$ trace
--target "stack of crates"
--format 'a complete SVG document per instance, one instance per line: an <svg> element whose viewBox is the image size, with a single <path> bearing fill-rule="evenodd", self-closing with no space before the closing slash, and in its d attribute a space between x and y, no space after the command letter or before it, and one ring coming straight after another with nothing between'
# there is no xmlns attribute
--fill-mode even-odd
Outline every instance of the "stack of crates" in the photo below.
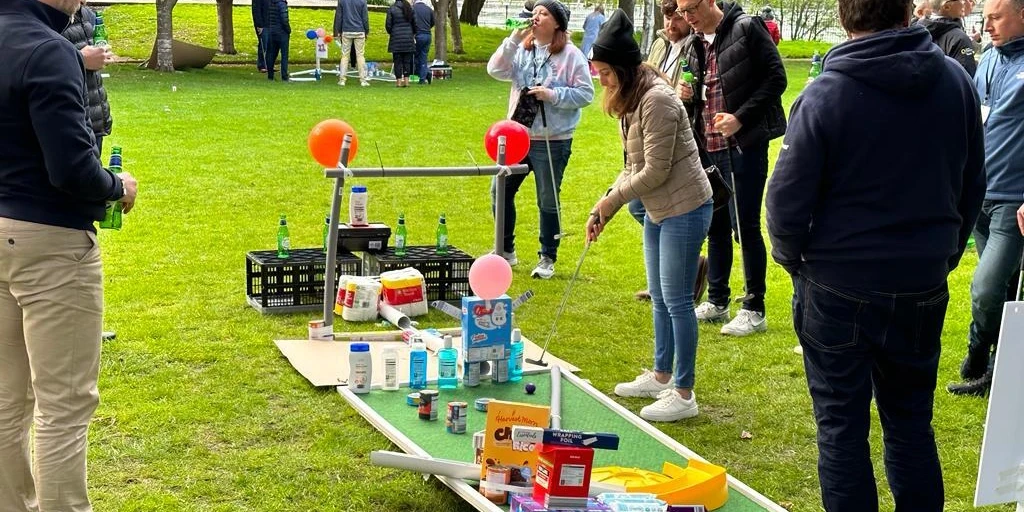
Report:
<svg viewBox="0 0 1024 512"><path fill-rule="evenodd" d="M322 309L326 268L326 256L321 248L293 249L288 258L278 258L276 250L249 251L246 256L246 291L248 303L261 313L286 313L317 310ZM362 260L350 252L339 250L336 263L336 275L362 275ZM336 292L336 282L332 286L332 298Z"/></svg>

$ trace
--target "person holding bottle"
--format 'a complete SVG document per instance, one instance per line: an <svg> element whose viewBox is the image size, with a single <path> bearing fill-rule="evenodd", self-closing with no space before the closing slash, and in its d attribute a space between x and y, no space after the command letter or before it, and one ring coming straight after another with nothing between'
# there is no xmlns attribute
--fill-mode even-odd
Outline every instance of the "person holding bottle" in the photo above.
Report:
<svg viewBox="0 0 1024 512"><path fill-rule="evenodd" d="M517 106L539 103L536 115L528 125L531 142L528 155L523 161L534 174L540 221L540 240L539 261L531 275L536 278L550 279L553 275L562 228L558 196L563 176L571 154L573 133L580 120L582 108L590 104L594 96L594 89L586 57L571 42L568 35L569 11L559 0L538 0L533 7L532 25L512 32L489 59L487 70L492 77L511 82L508 117L517 119ZM527 174L517 174L506 178L505 217L502 255L512 266L518 262L515 252L515 228L516 220L515 197ZM494 181L492 181L492 204L494 199Z"/></svg>
<svg viewBox="0 0 1024 512"><path fill-rule="evenodd" d="M0 177L0 238L3 242L0 260L0 505L0 510L72 510L90 510L87 482L87 453L89 425L99 402L98 382L103 314L103 266L94 223L104 217L105 202L120 200L126 213L134 209L138 182L128 173L115 174L101 167L87 113L85 64L81 53L61 33L81 4L75 0L20 0L0 2L0 59L11 72L0 74Z"/></svg>
<svg viewBox="0 0 1024 512"><path fill-rule="evenodd" d="M413 70L413 58L416 48L415 34L416 30L416 21L411 5L405 0L395 0L386 13L385 29L389 35L388 50L393 56L393 73L396 79L396 87L407 87L409 83L409 78Z"/></svg>
<svg viewBox="0 0 1024 512"><path fill-rule="evenodd" d="M658 398L656 402L641 409L640 416L649 421L674 421L696 416L699 408L693 392L698 329L692 298L701 246L710 226L713 208L712 189L699 158L697 145L684 107L664 75L650 65L641 63L640 50L633 36L633 27L624 11L617 9L612 13L595 42L592 61L605 88L604 111L619 119L626 158L625 167L603 197L594 205L586 225L588 243L595 242L618 210L632 199L640 199L646 208L644 223L644 253L648 285L652 301L654 332L654 371L646 371L632 381L616 385L615 392L618 396Z"/></svg>

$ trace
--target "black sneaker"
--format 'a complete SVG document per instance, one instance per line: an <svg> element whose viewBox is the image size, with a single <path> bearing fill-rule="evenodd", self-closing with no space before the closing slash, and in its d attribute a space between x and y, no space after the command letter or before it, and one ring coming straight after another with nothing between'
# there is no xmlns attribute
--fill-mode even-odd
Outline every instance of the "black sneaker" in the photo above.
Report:
<svg viewBox="0 0 1024 512"><path fill-rule="evenodd" d="M959 373L961 378L965 381L970 381L979 379L985 374L990 362L990 349L987 347L973 346L969 346L967 353L962 362Z"/></svg>
<svg viewBox="0 0 1024 512"><path fill-rule="evenodd" d="M947 391L952 394L966 396L974 396L983 397L987 396L990 390L992 382L992 371L986 371L980 378L960 383L954 383L947 385Z"/></svg>

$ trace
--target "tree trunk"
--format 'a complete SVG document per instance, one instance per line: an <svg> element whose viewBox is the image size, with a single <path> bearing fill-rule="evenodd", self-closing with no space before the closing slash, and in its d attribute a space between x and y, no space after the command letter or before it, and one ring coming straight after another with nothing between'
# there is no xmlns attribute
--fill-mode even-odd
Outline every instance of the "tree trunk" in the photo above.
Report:
<svg viewBox="0 0 1024 512"><path fill-rule="evenodd" d="M458 54L464 54L463 43L460 23L456 13L457 9L457 0L450 0L448 12L451 25L453 48L453 53Z"/></svg>
<svg viewBox="0 0 1024 512"><path fill-rule="evenodd" d="M449 0L432 0L432 4L435 11L435 20L438 20L435 24L434 45L435 59L443 62L447 62L447 28L448 10Z"/></svg>
<svg viewBox="0 0 1024 512"><path fill-rule="evenodd" d="M177 0L156 0L157 22L156 50L157 58L157 71L170 72L174 71L173 65L172 44L173 35L172 12Z"/></svg>
<svg viewBox="0 0 1024 512"><path fill-rule="evenodd" d="M470 24L472 26L478 26L478 19L484 5L484 0L464 0L460 14L459 21Z"/></svg>
<svg viewBox="0 0 1024 512"><path fill-rule="evenodd" d="M221 53L233 55L237 53L234 42L233 23L232 11L233 9L233 0L217 0L218 30L218 39L219 49Z"/></svg>
<svg viewBox="0 0 1024 512"><path fill-rule="evenodd" d="M618 4L618 8L622 9L626 14L628 18L635 27L636 25L634 18L635 0L619 0Z"/></svg>
<svg viewBox="0 0 1024 512"><path fill-rule="evenodd" d="M653 43L655 32L655 27L654 22L656 5L654 0L644 0L641 46L641 53L646 58ZM658 9L657 13L660 13L660 9ZM658 19L662 16L656 16Z"/></svg>

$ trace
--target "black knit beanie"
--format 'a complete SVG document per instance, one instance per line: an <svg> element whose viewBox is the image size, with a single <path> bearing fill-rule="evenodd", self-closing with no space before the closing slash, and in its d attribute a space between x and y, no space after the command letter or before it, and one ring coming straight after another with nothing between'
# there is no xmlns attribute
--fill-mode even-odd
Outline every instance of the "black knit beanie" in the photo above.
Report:
<svg viewBox="0 0 1024 512"><path fill-rule="evenodd" d="M534 7L541 6L547 9L554 18L559 30L567 31L570 16L570 12L564 4L557 0L537 0L534 5Z"/></svg>
<svg viewBox="0 0 1024 512"><path fill-rule="evenodd" d="M592 60L603 62L612 65L618 65L627 67L640 65L642 61L639 47L634 37L634 28L625 12L620 9L616 9L601 27L592 49Z"/></svg>

